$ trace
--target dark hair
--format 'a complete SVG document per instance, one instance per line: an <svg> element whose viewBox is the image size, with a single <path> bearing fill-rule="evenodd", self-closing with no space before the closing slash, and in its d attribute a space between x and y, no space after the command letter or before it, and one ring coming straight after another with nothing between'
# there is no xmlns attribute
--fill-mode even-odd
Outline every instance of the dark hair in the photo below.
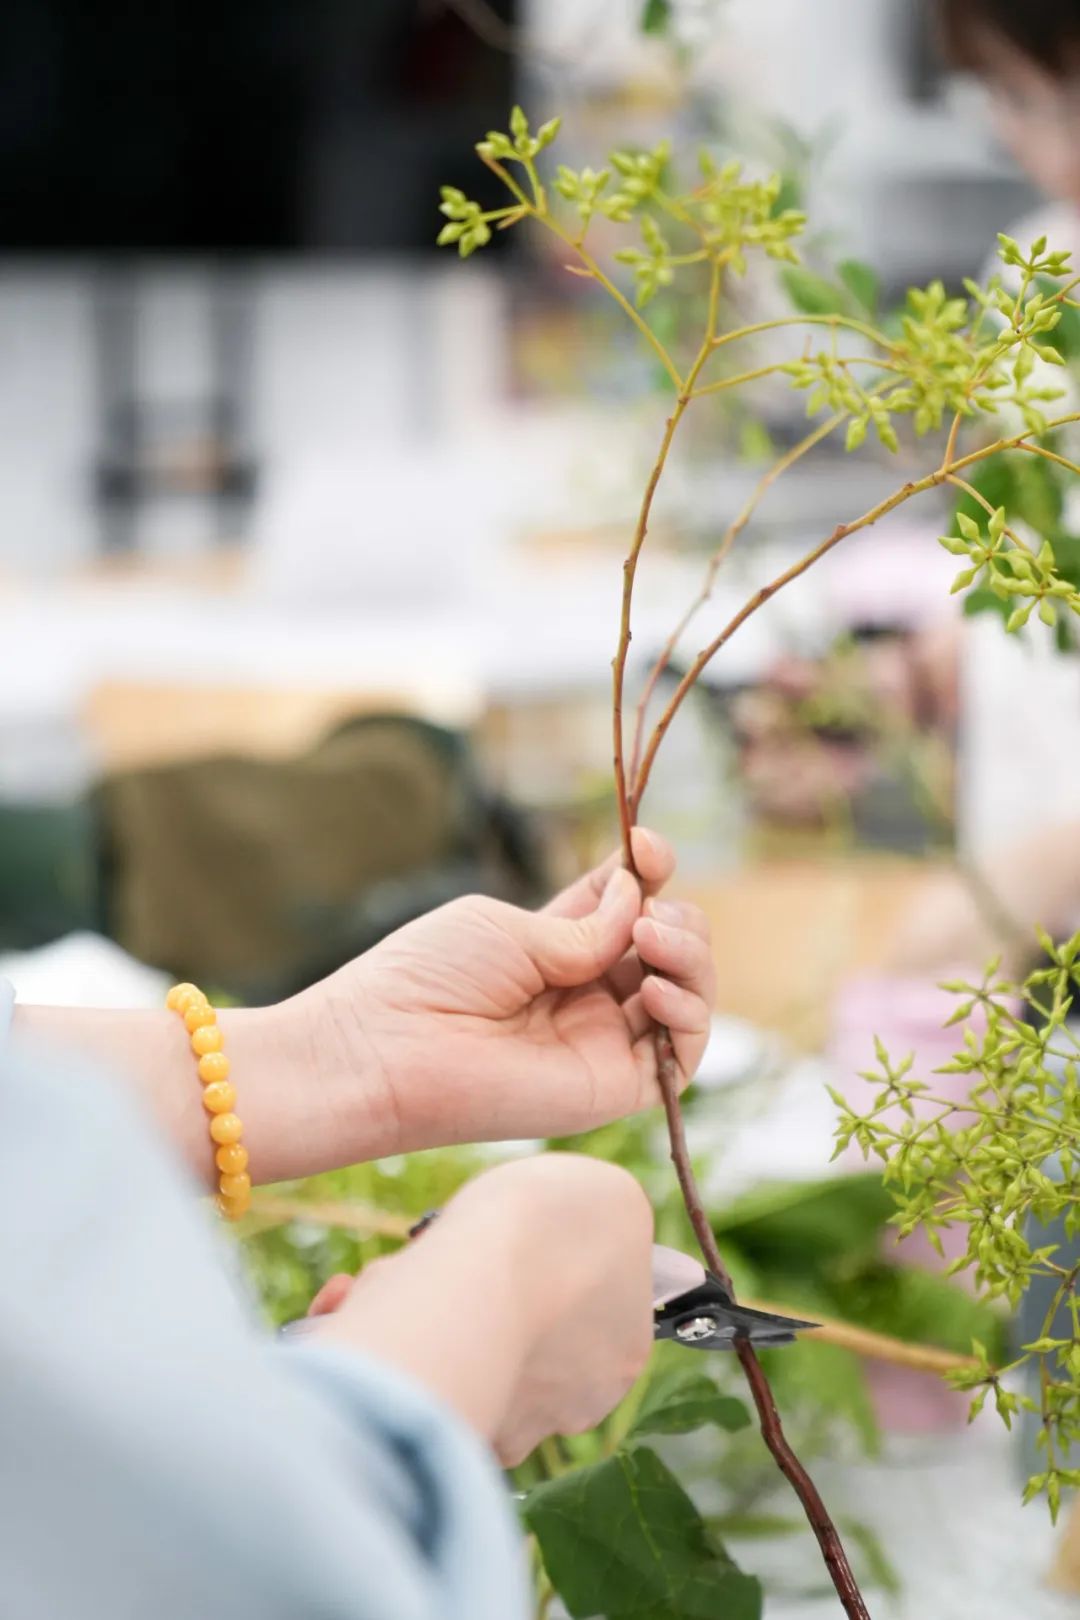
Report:
<svg viewBox="0 0 1080 1620"><path fill-rule="evenodd" d="M941 0L941 21L943 38L948 55L956 65L976 71L986 68L984 45L988 35L1009 43L1055 76L1062 76L1074 66L1080 53L1080 0Z"/></svg>

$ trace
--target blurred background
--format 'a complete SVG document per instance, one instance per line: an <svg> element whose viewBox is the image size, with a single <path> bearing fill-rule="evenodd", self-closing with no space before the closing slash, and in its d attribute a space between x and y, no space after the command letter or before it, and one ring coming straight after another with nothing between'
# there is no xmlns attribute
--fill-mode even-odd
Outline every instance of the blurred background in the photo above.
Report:
<svg viewBox="0 0 1080 1620"><path fill-rule="evenodd" d="M73 0L6 0L0 22L0 957L26 999L99 1004L154 1002L167 974L252 1002L288 995L444 898L480 889L531 905L612 846L609 688L622 558L666 410L664 380L623 318L528 232L508 232L468 264L435 247L440 183L492 201L472 145L520 100L535 121L562 113L561 160L597 163L614 143L738 154L810 213L809 264L870 263L888 308L910 283L983 275L1000 231L1047 206L1000 141L985 88L945 65L929 0L312 0L85 9ZM951 1050L936 981L1001 949L1021 968L1034 921L1064 934L1080 914L1080 665L1048 636L1006 641L994 614L965 617L947 595L954 566L935 544L951 509L929 499L839 551L734 638L674 727L643 813L679 847L681 889L703 903L713 924L722 1003L693 1121L717 1206L783 1181L788 1201L730 1219L731 1241L758 1289L892 1331L966 1349L974 1305L882 1235L888 1206L849 1165L823 1184L833 1125L824 1080L857 1095L876 1033L932 1063ZM826 1353L788 1390L866 1534L867 1555L901 1615L1074 1613L1033 1589L1052 1556L1041 1518L1016 1523L1021 1451L983 1423L962 1440L963 1401ZM772 382L737 406L699 412L669 469L641 574L631 675L639 681L698 587L707 559L764 470L805 432L805 397ZM849 457L828 441L776 486L735 549L674 669L758 584L897 485L918 453ZM265 1220L250 1246L271 1310L288 1315L323 1274L370 1251L331 1222ZM331 1178L333 1192L416 1212L471 1166L465 1154ZM832 1613L780 1531L750 1557L793 1618ZM732 1440L729 1488L744 1511L767 1490ZM600 1146L642 1164L664 1156L636 1125ZM674 343L699 314L678 301L654 312ZM772 310L777 289L762 271L746 295ZM1057 532L1077 519L1067 493L1053 499Z"/></svg>

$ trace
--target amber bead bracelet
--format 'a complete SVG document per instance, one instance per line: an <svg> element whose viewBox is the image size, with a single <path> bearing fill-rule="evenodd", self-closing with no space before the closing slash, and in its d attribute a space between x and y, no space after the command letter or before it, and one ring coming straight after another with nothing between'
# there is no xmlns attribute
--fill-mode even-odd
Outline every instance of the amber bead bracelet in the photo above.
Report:
<svg viewBox="0 0 1080 1620"><path fill-rule="evenodd" d="M217 1023L217 1014L202 991L189 982L175 985L168 993L165 1004L183 1019L196 1060L198 1076L203 1085L202 1103L210 1117L209 1126L219 1178L217 1203L222 1215L234 1221L247 1212L251 1198L251 1180L248 1170L248 1152L242 1143L243 1125L235 1111L236 1091L230 1080L230 1063L223 1049L223 1035Z"/></svg>

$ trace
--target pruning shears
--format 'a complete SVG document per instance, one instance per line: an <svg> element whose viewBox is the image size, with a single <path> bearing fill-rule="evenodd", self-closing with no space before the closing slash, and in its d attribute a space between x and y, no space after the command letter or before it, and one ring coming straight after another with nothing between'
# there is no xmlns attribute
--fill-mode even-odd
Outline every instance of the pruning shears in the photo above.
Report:
<svg viewBox="0 0 1080 1620"><path fill-rule="evenodd" d="M727 1287L701 1263L676 1250L657 1245L653 1249L654 1338L671 1340L687 1347L704 1350L731 1350L740 1339L762 1349L793 1343L799 1332L813 1329L819 1324L742 1306L735 1301Z"/></svg>
<svg viewBox="0 0 1080 1620"><path fill-rule="evenodd" d="M756 1347L772 1347L793 1343L800 1332L814 1329L819 1324L742 1306L734 1300L728 1288L700 1262L679 1251L654 1244L652 1269L655 1340L667 1339L691 1348L702 1350L733 1349L737 1340L748 1341ZM410 1239L419 1236L437 1216L438 1211L430 1211L410 1229Z"/></svg>
<svg viewBox="0 0 1080 1620"><path fill-rule="evenodd" d="M655 1340L668 1340L698 1350L732 1350L739 1340L764 1349L794 1343L797 1333L815 1328L817 1323L741 1306L734 1300L728 1288L698 1261L680 1251L654 1244L652 1271ZM409 1239L415 1239L438 1217L438 1210L426 1213L409 1231ZM311 1320L304 1318L281 1329L285 1333L303 1332Z"/></svg>

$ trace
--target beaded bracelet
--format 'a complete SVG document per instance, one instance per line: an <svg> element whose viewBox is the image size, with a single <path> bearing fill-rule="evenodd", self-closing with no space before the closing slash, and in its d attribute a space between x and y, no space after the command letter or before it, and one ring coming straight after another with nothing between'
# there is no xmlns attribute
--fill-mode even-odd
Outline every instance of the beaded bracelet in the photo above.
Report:
<svg viewBox="0 0 1080 1620"><path fill-rule="evenodd" d="M217 1205L227 1219L238 1220L250 1207L251 1179L248 1173L248 1152L242 1144L243 1124L235 1112L236 1092L229 1079L230 1063L223 1050L223 1035L217 1024L217 1014L202 991L191 983L181 983L169 990L165 1004L183 1019L197 1062L198 1075L203 1084L202 1103L210 1117L209 1129L215 1150L215 1163L220 1174Z"/></svg>

